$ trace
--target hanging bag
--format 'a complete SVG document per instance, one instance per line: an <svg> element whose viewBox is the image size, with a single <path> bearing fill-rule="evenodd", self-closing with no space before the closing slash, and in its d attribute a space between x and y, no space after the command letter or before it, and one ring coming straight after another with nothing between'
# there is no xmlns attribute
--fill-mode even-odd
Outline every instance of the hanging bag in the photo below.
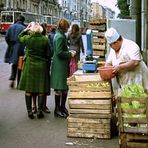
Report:
<svg viewBox="0 0 148 148"><path fill-rule="evenodd" d="M23 56L19 56L18 63L18 70L22 70L23 64Z"/></svg>
<svg viewBox="0 0 148 148"><path fill-rule="evenodd" d="M73 74L77 69L77 65L76 61L74 57L72 57L70 61L70 76L74 75Z"/></svg>

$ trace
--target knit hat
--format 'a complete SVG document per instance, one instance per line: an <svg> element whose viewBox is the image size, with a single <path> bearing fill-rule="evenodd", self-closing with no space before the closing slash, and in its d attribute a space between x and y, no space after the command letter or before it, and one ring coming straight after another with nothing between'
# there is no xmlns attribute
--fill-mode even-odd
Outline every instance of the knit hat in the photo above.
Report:
<svg viewBox="0 0 148 148"><path fill-rule="evenodd" d="M117 31L113 28L109 28L105 33L105 37L107 41L109 44L114 42L117 41L117 40L120 36Z"/></svg>

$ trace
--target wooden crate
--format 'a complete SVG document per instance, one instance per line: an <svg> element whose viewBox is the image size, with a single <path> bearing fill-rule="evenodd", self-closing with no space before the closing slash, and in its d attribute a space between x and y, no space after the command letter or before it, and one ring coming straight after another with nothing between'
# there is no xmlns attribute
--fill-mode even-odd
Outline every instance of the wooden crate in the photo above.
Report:
<svg viewBox="0 0 148 148"><path fill-rule="evenodd" d="M119 140L119 142L120 148L148 148L148 135L139 134L127 133L120 133Z"/></svg>
<svg viewBox="0 0 148 148"><path fill-rule="evenodd" d="M105 52L107 51L103 50L95 50L94 48L93 53L93 55L96 56L105 56Z"/></svg>
<svg viewBox="0 0 148 148"><path fill-rule="evenodd" d="M102 19L96 18L98 19L90 19L89 22L90 25L97 25L100 24L98 25L102 24L106 24L107 19L106 21L106 19Z"/></svg>
<svg viewBox="0 0 148 148"><path fill-rule="evenodd" d="M80 118L68 117L68 123L67 127L68 125L67 136L70 137L75 137L92 138L104 138L108 139L111 138L111 131L110 129L111 119L96 119L84 118Z"/></svg>
<svg viewBox="0 0 148 148"><path fill-rule="evenodd" d="M95 74L95 75L76 76L73 76L67 79L67 83L69 87L69 98L90 98L88 99L93 98L111 98L111 86L110 82L104 81L102 81L99 74Z"/></svg>
<svg viewBox="0 0 148 148"><path fill-rule="evenodd" d="M148 98L130 98L118 97L117 106L118 114L119 128L120 132L135 133L148 134ZM141 105L142 104L144 105L140 108L125 108L127 109L121 108L121 103L130 103L134 100L135 101L139 101Z"/></svg>
<svg viewBox="0 0 148 148"><path fill-rule="evenodd" d="M69 109L70 117L90 118L111 118L112 108L112 104L111 99L97 99L99 98L95 99L93 98L90 99L86 98L88 99L82 98L83 99L73 98L68 98Z"/></svg>
<svg viewBox="0 0 148 148"><path fill-rule="evenodd" d="M96 74L90 74L78 75L74 75L68 78L67 79L67 83L70 89L71 92L72 89L70 88L74 87L78 89L75 91L79 91L88 90L88 91L92 89L95 89L95 91L110 91L111 89L111 83L108 81L106 81L102 80L99 73L94 73Z"/></svg>
<svg viewBox="0 0 148 148"><path fill-rule="evenodd" d="M106 48L105 43L104 45L94 44L93 45L93 49L96 50L105 50Z"/></svg>

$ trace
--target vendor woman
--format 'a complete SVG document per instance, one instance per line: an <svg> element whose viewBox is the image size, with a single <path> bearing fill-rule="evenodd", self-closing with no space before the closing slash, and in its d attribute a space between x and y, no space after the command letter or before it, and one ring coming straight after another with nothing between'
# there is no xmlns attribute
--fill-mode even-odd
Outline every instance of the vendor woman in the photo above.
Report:
<svg viewBox="0 0 148 148"><path fill-rule="evenodd" d="M143 60L142 55L141 55L139 46L134 42L130 40L126 39L118 33L116 29L112 28L110 28L105 32L105 36L108 43L111 48L110 52L107 58L105 65L110 65L114 66L113 74L114 73L115 73L117 77L118 83L121 89L122 88L128 84L132 84L135 83L140 85L143 86L146 91L148 91L148 69L146 65Z"/></svg>

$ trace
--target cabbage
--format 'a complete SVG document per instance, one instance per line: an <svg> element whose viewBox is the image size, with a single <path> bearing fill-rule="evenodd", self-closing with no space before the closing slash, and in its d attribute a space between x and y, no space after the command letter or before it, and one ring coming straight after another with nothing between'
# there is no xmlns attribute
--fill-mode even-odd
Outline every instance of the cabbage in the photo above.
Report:
<svg viewBox="0 0 148 148"><path fill-rule="evenodd" d="M121 108L125 109L130 108L132 108L131 104L127 103L121 103Z"/></svg>
<svg viewBox="0 0 148 148"><path fill-rule="evenodd" d="M126 86L122 89L122 92L121 90L122 97L133 98L144 98L148 97L148 94L145 93L144 89L141 85L135 84L131 84Z"/></svg>

